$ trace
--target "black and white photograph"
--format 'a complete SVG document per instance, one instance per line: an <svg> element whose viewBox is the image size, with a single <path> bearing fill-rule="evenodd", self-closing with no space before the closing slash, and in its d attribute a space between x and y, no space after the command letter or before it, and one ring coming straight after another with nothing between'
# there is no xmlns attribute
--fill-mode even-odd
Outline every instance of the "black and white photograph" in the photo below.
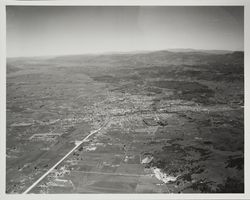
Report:
<svg viewBox="0 0 250 200"><path fill-rule="evenodd" d="M245 180L245 137L244 108L245 102L244 79L244 5L62 5L5 5L6 15L6 114L5 133L6 141L4 159L6 163L5 174L5 194L11 194L174 194L217 194L246 193Z"/></svg>

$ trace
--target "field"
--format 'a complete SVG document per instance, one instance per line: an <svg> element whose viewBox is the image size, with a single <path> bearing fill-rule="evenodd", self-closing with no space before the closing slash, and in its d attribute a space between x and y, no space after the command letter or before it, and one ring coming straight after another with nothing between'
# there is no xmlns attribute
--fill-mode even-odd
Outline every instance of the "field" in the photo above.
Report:
<svg viewBox="0 0 250 200"><path fill-rule="evenodd" d="M156 51L151 52L124 54L84 55L32 58L8 58L7 63L7 110L6 139L7 143L6 156L6 193L22 193L85 137L92 131L100 129L83 143L30 191L30 193L244 193L244 52L201 51L189 52Z"/></svg>

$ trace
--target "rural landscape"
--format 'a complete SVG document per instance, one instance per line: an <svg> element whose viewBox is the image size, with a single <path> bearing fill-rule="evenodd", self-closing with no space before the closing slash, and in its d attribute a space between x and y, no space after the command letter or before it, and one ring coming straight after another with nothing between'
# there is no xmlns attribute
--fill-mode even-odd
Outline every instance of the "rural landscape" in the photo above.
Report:
<svg viewBox="0 0 250 200"><path fill-rule="evenodd" d="M6 137L6 194L37 193L163 193L244 193L244 51L201 50L187 49L166 49L168 50L132 52L41 57L7 58Z"/></svg>

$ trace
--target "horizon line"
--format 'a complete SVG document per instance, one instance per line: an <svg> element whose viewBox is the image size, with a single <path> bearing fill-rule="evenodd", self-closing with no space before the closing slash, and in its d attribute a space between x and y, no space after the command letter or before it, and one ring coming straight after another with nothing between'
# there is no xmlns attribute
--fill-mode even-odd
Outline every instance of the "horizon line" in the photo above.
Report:
<svg viewBox="0 0 250 200"><path fill-rule="evenodd" d="M186 48L171 48L167 49L149 50L140 50L122 51L111 51L86 53L77 53L57 54L43 55L25 56L6 56L6 59L19 58L37 58L54 57L69 56L86 55L93 56L104 55L108 55L127 54L146 53L162 51L166 51L178 53L178 50L180 50L179 53L197 52L208 51L213 51L238 52L244 52L244 50L240 50L224 49L204 49Z"/></svg>

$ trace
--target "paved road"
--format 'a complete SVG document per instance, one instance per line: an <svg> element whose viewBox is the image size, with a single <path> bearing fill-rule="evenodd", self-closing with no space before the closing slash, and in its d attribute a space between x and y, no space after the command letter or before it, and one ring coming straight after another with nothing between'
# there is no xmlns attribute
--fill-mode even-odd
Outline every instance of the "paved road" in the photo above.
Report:
<svg viewBox="0 0 250 200"><path fill-rule="evenodd" d="M108 120L103 126L96 130L90 132L90 134L88 135L82 140L78 143L77 142L76 146L72 149L61 159L54 165L45 173L36 181L27 189L23 192L23 194L27 194L28 193L43 179L57 166L62 162L75 150L83 143L87 141L89 137L90 137L94 134L101 130L106 124L107 124Z"/></svg>

